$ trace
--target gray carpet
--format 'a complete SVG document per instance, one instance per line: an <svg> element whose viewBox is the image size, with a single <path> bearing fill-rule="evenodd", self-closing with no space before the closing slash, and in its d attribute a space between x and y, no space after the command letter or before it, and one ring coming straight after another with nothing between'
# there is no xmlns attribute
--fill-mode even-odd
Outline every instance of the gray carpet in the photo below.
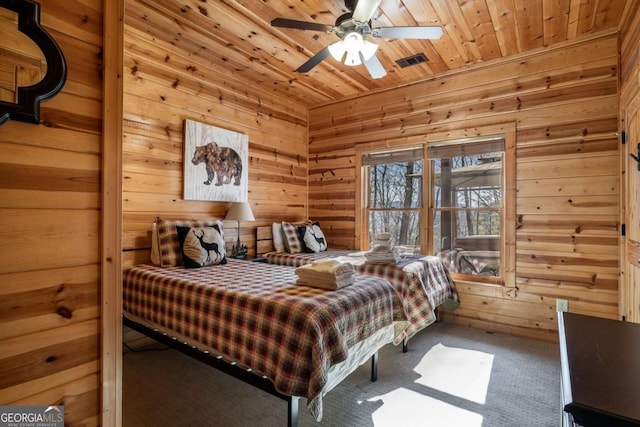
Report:
<svg viewBox="0 0 640 427"><path fill-rule="evenodd" d="M324 397L324 418L318 424L307 412L305 399L301 399L299 425L331 427L357 426L394 427L398 426L497 427L505 426L548 427L559 425L560 416L560 370L558 345L550 343L498 334L491 334L476 329L442 323L437 323L423 330L410 341L408 353L402 354L400 348L389 345L380 351L378 381L372 384L369 379L370 364L365 364ZM286 402L252 387L173 350L128 352L124 355L123 396L124 427L161 426L208 426L225 427L286 426ZM493 355L485 403L479 403L421 383L422 376L414 370L428 351L439 344L448 348L472 350ZM469 385L475 381L473 372L469 377ZM456 376L452 370L451 379Z"/></svg>

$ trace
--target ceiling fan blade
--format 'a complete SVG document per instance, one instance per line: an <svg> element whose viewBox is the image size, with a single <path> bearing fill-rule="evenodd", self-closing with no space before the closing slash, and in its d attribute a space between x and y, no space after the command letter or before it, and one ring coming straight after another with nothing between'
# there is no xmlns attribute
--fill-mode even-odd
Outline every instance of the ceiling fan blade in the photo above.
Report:
<svg viewBox="0 0 640 427"><path fill-rule="evenodd" d="M382 0L359 0L357 3L352 15L352 19L356 21L365 23L369 21L372 17L375 12L378 8Z"/></svg>
<svg viewBox="0 0 640 427"><path fill-rule="evenodd" d="M316 53L316 54L306 62L296 69L296 72L305 73L309 71L329 56L330 52L328 46Z"/></svg>
<svg viewBox="0 0 640 427"><path fill-rule="evenodd" d="M321 31L328 32L333 31L334 27L331 25L322 24L318 23L301 21L282 18L276 18L271 21L271 26L276 27L280 27L307 30Z"/></svg>
<svg viewBox="0 0 640 427"><path fill-rule="evenodd" d="M361 59L369 72L372 78L376 79L384 77L387 73L379 60L375 54L369 59L365 61L361 53L360 52Z"/></svg>
<svg viewBox="0 0 640 427"><path fill-rule="evenodd" d="M398 27L380 27L372 30L372 36L380 38L390 38L397 39L401 38L406 39L438 39L444 34L441 26L426 26L406 27L400 26Z"/></svg>

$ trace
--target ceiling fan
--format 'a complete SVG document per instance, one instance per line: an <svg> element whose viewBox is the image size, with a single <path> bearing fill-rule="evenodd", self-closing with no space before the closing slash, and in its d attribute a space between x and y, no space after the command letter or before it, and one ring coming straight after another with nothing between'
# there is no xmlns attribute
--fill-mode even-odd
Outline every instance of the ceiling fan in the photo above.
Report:
<svg viewBox="0 0 640 427"><path fill-rule="evenodd" d="M338 61L350 66L365 65L372 78L380 78L386 75L386 71L375 54L378 46L364 38L371 36L377 38L439 39L443 33L441 26L412 26L371 28L371 19L378 8L382 0L345 0L345 5L349 12L337 18L335 25L331 25L280 18L271 21L272 27L278 27L328 32L335 33L341 40L326 47L317 53L306 62L296 69L296 72L305 73L309 71L330 55Z"/></svg>

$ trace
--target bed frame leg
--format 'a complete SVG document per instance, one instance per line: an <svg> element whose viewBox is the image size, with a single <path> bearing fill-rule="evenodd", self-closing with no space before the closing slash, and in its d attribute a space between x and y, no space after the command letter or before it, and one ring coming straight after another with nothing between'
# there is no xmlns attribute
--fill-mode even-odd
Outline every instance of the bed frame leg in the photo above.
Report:
<svg viewBox="0 0 640 427"><path fill-rule="evenodd" d="M408 342L407 338L404 338L402 342L402 353L407 353L408 349Z"/></svg>
<svg viewBox="0 0 640 427"><path fill-rule="evenodd" d="M371 382L373 382L377 381L377 377L378 357L378 352L375 352L372 357L371 360Z"/></svg>
<svg viewBox="0 0 640 427"><path fill-rule="evenodd" d="M298 413L299 397L295 396L291 396L287 401L288 405L288 427L298 427Z"/></svg>

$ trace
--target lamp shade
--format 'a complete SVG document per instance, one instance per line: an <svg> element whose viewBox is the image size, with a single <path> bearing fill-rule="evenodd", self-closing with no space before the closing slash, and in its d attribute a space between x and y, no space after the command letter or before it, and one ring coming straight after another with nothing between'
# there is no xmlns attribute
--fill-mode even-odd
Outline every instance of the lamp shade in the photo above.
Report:
<svg viewBox="0 0 640 427"><path fill-rule="evenodd" d="M344 65L355 66L362 64L362 61L368 61L375 53L378 47L378 45L362 39L364 38L359 33L355 32L350 32L341 40L330 45L328 47L330 53L337 61L342 62L344 57Z"/></svg>
<svg viewBox="0 0 640 427"><path fill-rule="evenodd" d="M240 202L238 203L232 203L227 213L225 218L226 220L249 221L254 221L255 219L253 214L249 203L245 202Z"/></svg>

